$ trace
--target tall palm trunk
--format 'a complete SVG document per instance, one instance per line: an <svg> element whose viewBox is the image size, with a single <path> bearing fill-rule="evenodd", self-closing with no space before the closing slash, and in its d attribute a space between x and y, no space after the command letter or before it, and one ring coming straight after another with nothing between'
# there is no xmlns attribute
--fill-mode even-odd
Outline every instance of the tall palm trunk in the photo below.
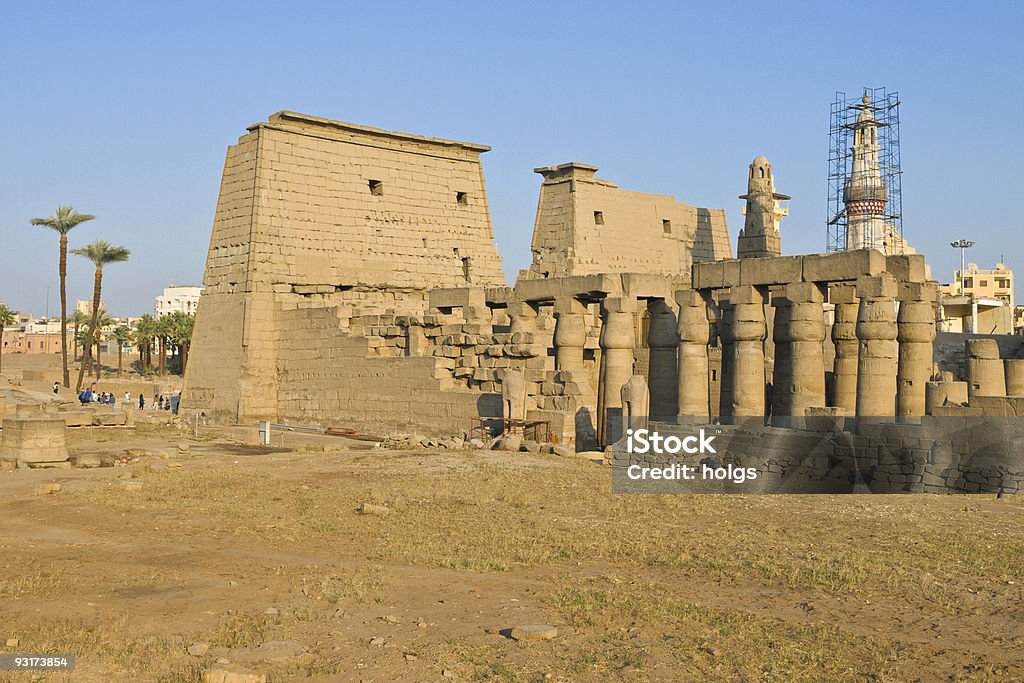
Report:
<svg viewBox="0 0 1024 683"><path fill-rule="evenodd" d="M96 329L99 313L102 276L102 268L97 267L95 272L94 281L93 306L90 325L87 332L86 349L90 348L96 333ZM80 393L84 378L85 367L83 362L80 368L75 391Z"/></svg>
<svg viewBox="0 0 1024 683"><path fill-rule="evenodd" d="M77 318L74 323L73 340L74 338L72 361L77 360L78 354L79 323L78 323Z"/></svg>
<svg viewBox="0 0 1024 683"><path fill-rule="evenodd" d="M118 343L118 377L120 378L122 375L122 363L123 347L123 343L119 338Z"/></svg>
<svg viewBox="0 0 1024 683"><path fill-rule="evenodd" d="M101 354L101 350L100 346L101 340L97 337L95 341L96 349L96 366L95 364L96 379L100 381L101 367L102 369Z"/></svg>
<svg viewBox="0 0 1024 683"><path fill-rule="evenodd" d="M63 384L65 388L70 388L70 377L68 363L67 322L67 305L66 286L67 264L67 236L64 232L60 234L59 281L61 309L61 346L63 373Z"/></svg>
<svg viewBox="0 0 1024 683"><path fill-rule="evenodd" d="M188 358L190 342L186 341L181 344L181 373L184 378Z"/></svg>
<svg viewBox="0 0 1024 683"><path fill-rule="evenodd" d="M2 340L5 329L6 326L0 325L0 373L2 373L2 346L3 348Z"/></svg>
<svg viewBox="0 0 1024 683"><path fill-rule="evenodd" d="M166 337L162 335L158 338L159 346L158 352L159 354L159 376L165 376L166 372Z"/></svg>

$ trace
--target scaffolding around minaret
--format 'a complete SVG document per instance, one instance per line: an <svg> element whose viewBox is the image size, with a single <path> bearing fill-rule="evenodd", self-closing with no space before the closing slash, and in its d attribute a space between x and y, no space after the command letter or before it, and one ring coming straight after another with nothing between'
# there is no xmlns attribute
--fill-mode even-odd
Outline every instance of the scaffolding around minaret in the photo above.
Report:
<svg viewBox="0 0 1024 683"><path fill-rule="evenodd" d="M887 254L913 253L904 242L902 227L901 169L899 133L899 93L882 88L864 88L862 95L850 98L843 92L837 92L831 107L828 186L828 208L826 232L826 250L830 252L873 247Z"/></svg>

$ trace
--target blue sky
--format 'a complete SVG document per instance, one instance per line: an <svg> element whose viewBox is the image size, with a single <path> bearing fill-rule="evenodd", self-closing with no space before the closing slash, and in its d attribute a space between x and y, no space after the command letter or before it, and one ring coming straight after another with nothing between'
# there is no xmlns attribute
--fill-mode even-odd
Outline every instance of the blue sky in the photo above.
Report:
<svg viewBox="0 0 1024 683"><path fill-rule="evenodd" d="M989 268L1001 257L1024 274L1024 236L1018 210L1024 145L1021 134L1024 6L1010 2L710 3L450 3L5 3L0 6L0 112L0 301L42 315L50 285L50 312L56 309L56 235L28 223L66 203L99 218L71 232L72 247L102 238L131 248L132 259L105 272L105 299L114 315L147 313L163 286L201 281L225 151L249 125L282 108L401 131L480 142L494 147L483 159L496 238L510 279L527 264L539 183L532 168L574 160L600 166L599 174L625 188L673 195L689 204L725 208L735 249L747 166L756 154L766 154L774 166L778 190L794 197L782 226L784 253L817 252L825 247L828 109L837 89L854 94L863 86L885 86L901 95L904 229L908 242L926 255L938 280L949 281L960 257L947 243L964 235L978 242L969 259ZM69 299L91 295L91 264L71 257Z"/></svg>

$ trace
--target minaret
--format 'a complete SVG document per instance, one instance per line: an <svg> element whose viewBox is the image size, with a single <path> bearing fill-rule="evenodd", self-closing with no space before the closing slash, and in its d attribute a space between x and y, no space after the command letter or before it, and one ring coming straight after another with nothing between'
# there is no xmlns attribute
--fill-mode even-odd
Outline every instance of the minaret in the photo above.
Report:
<svg viewBox="0 0 1024 683"><path fill-rule="evenodd" d="M888 195L887 187L882 178L879 160L878 123L875 119L869 96L865 95L857 107L861 109L854 127L854 143L852 149L852 171L844 191L844 199L847 217L847 249L874 248L888 253L895 245L889 244L893 231L885 222L885 208Z"/></svg>
<svg viewBox="0 0 1024 683"><path fill-rule="evenodd" d="M758 155L750 165L747 194L738 197L746 200L744 225L739 234L737 258L756 258L777 256L781 255L781 241L779 226L782 218L788 214L788 208L782 207L779 201L790 200L789 196L775 192L771 165L764 156Z"/></svg>

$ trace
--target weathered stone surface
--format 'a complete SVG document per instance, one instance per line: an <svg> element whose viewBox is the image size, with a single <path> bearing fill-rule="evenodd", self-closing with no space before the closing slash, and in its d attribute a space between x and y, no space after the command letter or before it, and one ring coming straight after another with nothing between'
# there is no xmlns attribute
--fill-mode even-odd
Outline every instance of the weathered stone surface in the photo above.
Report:
<svg viewBox="0 0 1024 683"><path fill-rule="evenodd" d="M969 396L972 400L975 396L1007 396L1005 372L998 345L994 339L967 339L965 343L967 376Z"/></svg>
<svg viewBox="0 0 1024 683"><path fill-rule="evenodd" d="M0 453L5 458L14 459L29 466L50 466L68 462L68 454L65 441L66 426L64 420L56 417L44 416L40 413L37 417L3 419L2 439L0 439Z"/></svg>
<svg viewBox="0 0 1024 683"><path fill-rule="evenodd" d="M859 279L857 286L857 292L860 299L856 331L859 342L857 395L856 412L857 416L886 417L895 418L898 359L898 352L895 296L897 291L895 280L891 275L883 274L883 276Z"/></svg>
<svg viewBox="0 0 1024 683"><path fill-rule="evenodd" d="M200 642L198 642L190 645L187 649L187 653L192 656L196 657L200 657L206 654L209 649L209 644Z"/></svg>
<svg viewBox="0 0 1024 683"><path fill-rule="evenodd" d="M517 452L521 449L523 442L522 436L518 434L507 434L496 440L493 449L496 450L511 452Z"/></svg>
<svg viewBox="0 0 1024 683"><path fill-rule="evenodd" d="M390 514L390 510L389 506L364 502L360 504L358 509L359 513L364 515L379 516L387 516Z"/></svg>
<svg viewBox="0 0 1024 683"><path fill-rule="evenodd" d="M647 273L687 273L693 261L731 258L731 249L723 210L692 207L676 201L673 197L622 191L612 182L596 178L597 167L576 163L535 169L543 178L532 246L534 257L526 278L535 279L572 275L620 272Z"/></svg>
<svg viewBox="0 0 1024 683"><path fill-rule="evenodd" d="M236 665L219 665L214 668L209 669L203 672L202 677L202 683L267 683L267 675L250 671Z"/></svg>
<svg viewBox="0 0 1024 683"><path fill-rule="evenodd" d="M510 637L516 640L523 641L529 641L548 640L557 637L558 632L556 627L548 625L523 625L512 628L510 633Z"/></svg>

